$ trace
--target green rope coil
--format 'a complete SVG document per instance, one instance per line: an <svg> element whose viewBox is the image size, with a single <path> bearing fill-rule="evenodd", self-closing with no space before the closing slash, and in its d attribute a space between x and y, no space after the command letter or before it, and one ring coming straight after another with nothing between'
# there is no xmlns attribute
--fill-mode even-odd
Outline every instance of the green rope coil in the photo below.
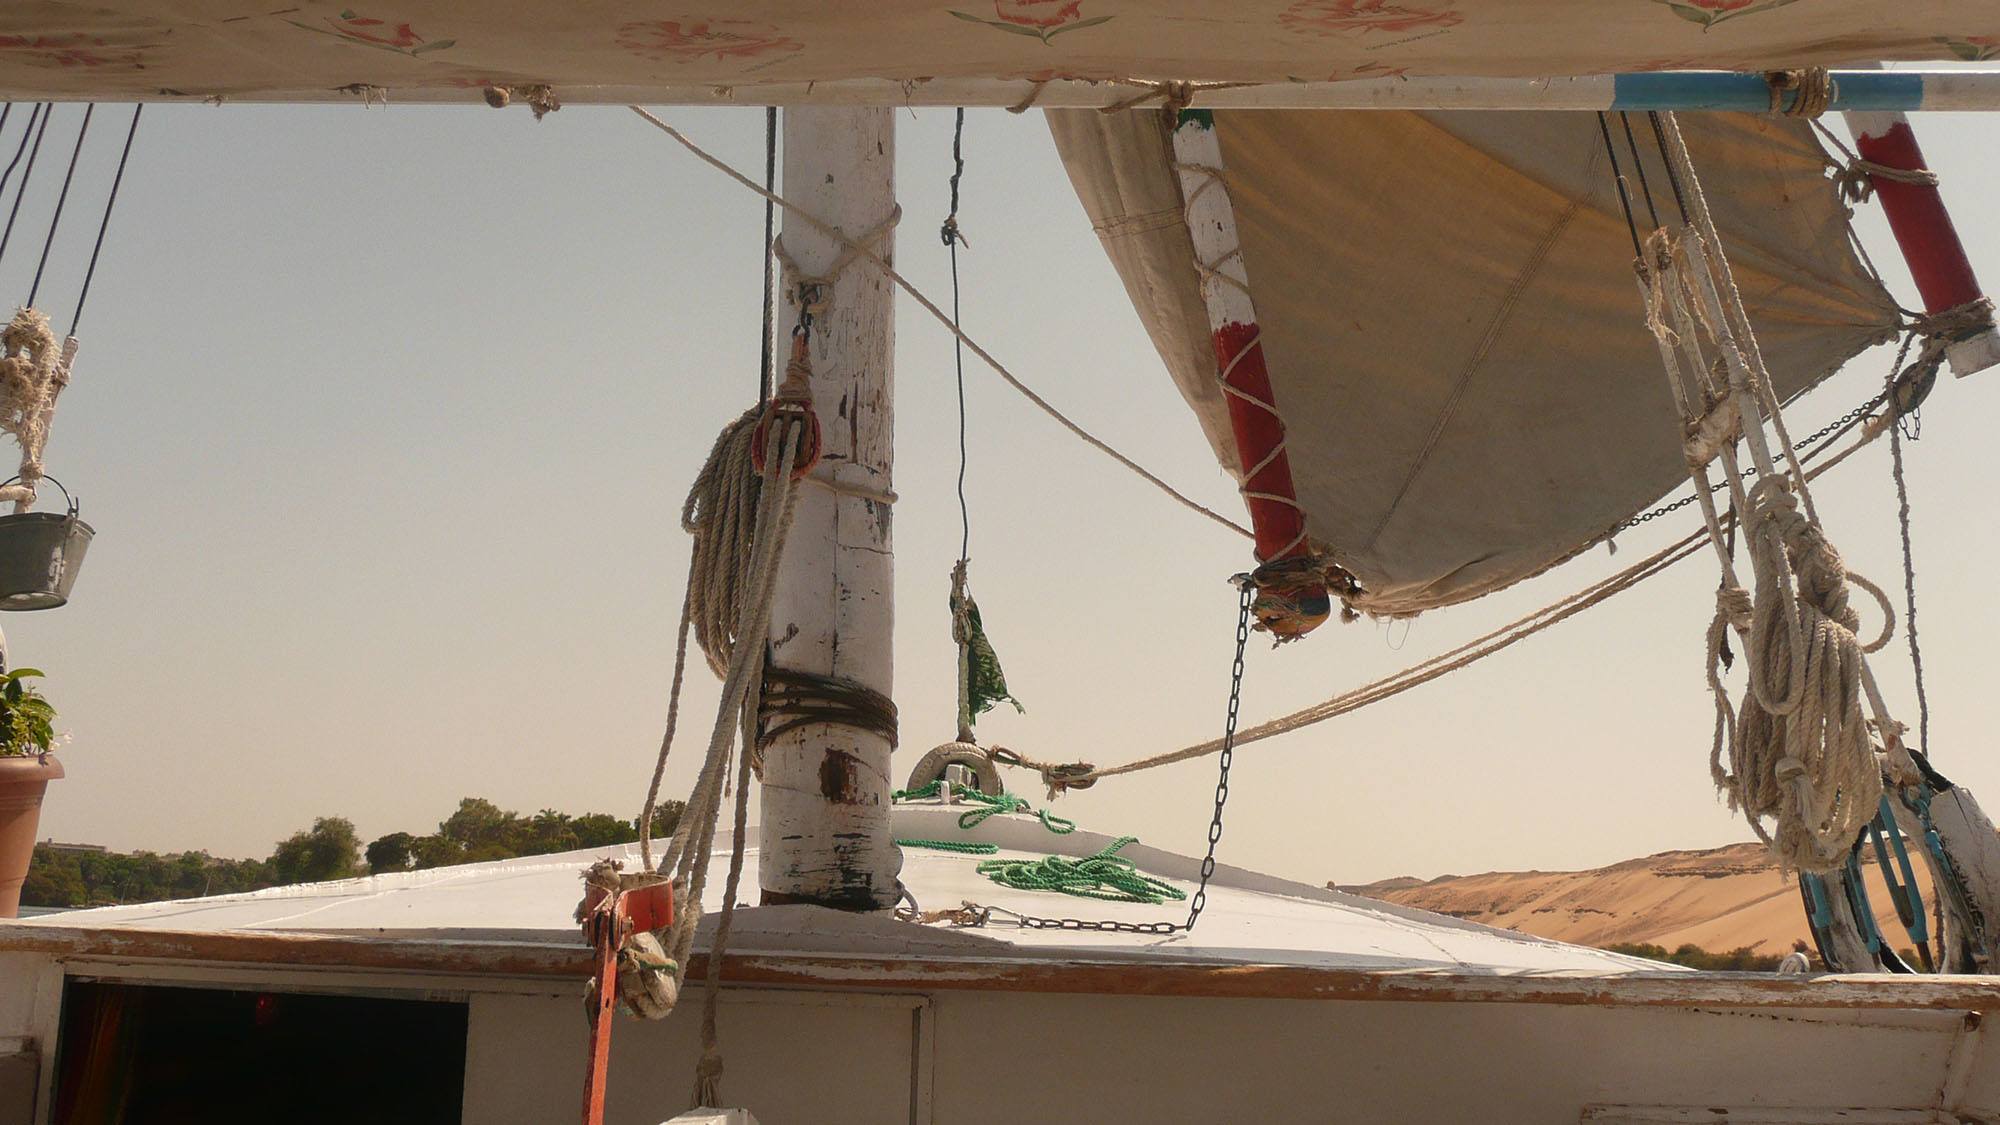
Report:
<svg viewBox="0 0 2000 1125"><path fill-rule="evenodd" d="M970 855L992 855L998 852L998 845L990 843L923 839L898 839L894 842L901 847L914 847Z"/></svg>
<svg viewBox="0 0 2000 1125"><path fill-rule="evenodd" d="M1076 830L1074 821L1053 815L1048 810L1036 810L1027 799L1011 794L988 795L975 788L961 785L953 787L953 795L975 806L961 815L958 822L961 829L971 830L996 813L1035 813L1047 831L1059 835L1066 835ZM892 800L899 802L933 799L941 795L944 783L941 778L917 789L895 791Z"/></svg>
<svg viewBox="0 0 2000 1125"><path fill-rule="evenodd" d="M1049 891L1098 900L1156 905L1169 900L1185 900L1186 893L1167 882L1140 874L1132 861L1115 854L1136 841L1137 837L1123 836L1092 856L1079 859L1053 855L1034 860L995 859L978 863L976 870L1002 886L1020 890Z"/></svg>

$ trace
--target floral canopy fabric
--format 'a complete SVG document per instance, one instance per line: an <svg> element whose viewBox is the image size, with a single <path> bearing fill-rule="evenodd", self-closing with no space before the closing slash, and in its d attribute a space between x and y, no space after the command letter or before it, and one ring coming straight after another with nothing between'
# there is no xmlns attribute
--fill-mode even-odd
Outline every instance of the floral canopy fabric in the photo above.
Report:
<svg viewBox="0 0 2000 1125"><path fill-rule="evenodd" d="M1520 77L1699 68L1754 70L1875 60L1979 60L2000 57L2000 5L1985 0L1416 0L737 0L662 4L653 0L378 0L250 4L240 0L12 0L0 5L0 91L13 98L133 99L183 96L304 101L382 93L410 100L474 99L487 86L550 85L564 101L755 99L758 85L868 81L912 86L939 79L1280 83L1429 75Z"/></svg>

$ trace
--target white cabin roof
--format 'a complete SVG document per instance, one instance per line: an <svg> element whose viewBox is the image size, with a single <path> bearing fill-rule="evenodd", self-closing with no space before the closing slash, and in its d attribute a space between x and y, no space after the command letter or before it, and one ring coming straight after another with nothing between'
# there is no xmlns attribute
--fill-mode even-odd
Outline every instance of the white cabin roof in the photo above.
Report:
<svg viewBox="0 0 2000 1125"><path fill-rule="evenodd" d="M1247 964L1373 972L1435 971L1458 975L1616 975L1667 969L1659 963L1493 928L1218 864L1199 925L1193 934L1154 935L1024 928L997 915L985 927L959 928L797 906L739 908L730 953L1001 959ZM571 912L581 893L580 873L593 862L607 856L639 868L637 844L195 899L64 912L19 921L15 926L115 933L240 934L285 933L540 947L582 945ZM974 870L984 857L907 847L901 879L923 908L956 907L967 901L1020 914L1143 922L1184 920L1187 903L1116 903L1000 886ZM1000 857L1087 856L1114 842L1112 836L1083 830L1057 836L1033 816L997 814L969 832L956 825L964 807L901 805L895 810L895 833L904 839L960 839L997 844ZM1198 860L1135 843L1120 852L1147 874L1169 880L1193 894ZM719 833L702 906L710 924L721 905L731 840ZM756 901L758 853L754 827L746 854L742 898Z"/></svg>

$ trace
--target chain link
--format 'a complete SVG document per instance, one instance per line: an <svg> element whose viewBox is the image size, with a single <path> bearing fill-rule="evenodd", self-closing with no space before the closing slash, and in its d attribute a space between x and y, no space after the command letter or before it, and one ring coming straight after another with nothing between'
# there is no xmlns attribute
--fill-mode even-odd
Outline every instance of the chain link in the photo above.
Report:
<svg viewBox="0 0 2000 1125"><path fill-rule="evenodd" d="M1229 794L1229 778L1240 711L1241 691L1256 588L1245 575L1239 577L1239 617L1236 629L1230 688L1212 818L1208 829L1206 853L1201 863L1198 886L1190 901L1189 913L1185 922L1134 922L1026 915L997 907L976 907L984 913L1009 916L1024 928L1159 935L1192 932L1207 903L1206 893L1216 867L1216 851L1222 836L1224 810Z"/></svg>
<svg viewBox="0 0 2000 1125"><path fill-rule="evenodd" d="M1887 400L1889 392L1885 390L1810 435L1793 443L1794 452L1802 452L1829 436L1845 429L1870 414ZM1698 501L1698 494L1691 494L1630 518L1614 526L1612 534L1624 531L1686 508ZM1729 485L1727 481L1713 485L1709 490L1711 495L1725 491ZM1745 466L1741 474L1745 480L1755 476L1758 470L1753 466Z"/></svg>

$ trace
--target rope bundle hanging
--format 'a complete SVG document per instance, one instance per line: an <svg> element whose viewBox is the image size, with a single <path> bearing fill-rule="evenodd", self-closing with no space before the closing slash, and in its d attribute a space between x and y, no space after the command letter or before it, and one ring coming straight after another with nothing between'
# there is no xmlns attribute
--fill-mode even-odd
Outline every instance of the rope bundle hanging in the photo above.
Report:
<svg viewBox="0 0 2000 1125"><path fill-rule="evenodd" d="M1847 568L1823 531L1747 315L1676 121L1668 113L1652 120L1682 213L1682 225L1651 234L1636 264L1645 312L1683 421L1683 451L1723 571L1715 615L1707 632L1707 680L1717 705L1710 773L1731 802L1785 865L1813 873L1839 870L1881 801L1884 760L1897 776L1915 772L1864 659L1888 643L1894 614L1883 591ZM1741 586L1710 486L1709 465L1719 464L1742 524L1755 592ZM1745 647L1750 682L1740 707L1732 709L1722 677L1733 661L1728 638L1733 631ZM1869 592L1883 608L1882 635L1863 643L1849 587ZM1735 452L1739 437L1750 451L1758 478L1753 487ZM1776 429L1785 463L1774 461L1765 426Z"/></svg>
<svg viewBox="0 0 2000 1125"><path fill-rule="evenodd" d="M18 483L0 487L0 502L13 501L17 513L27 511L34 504L38 487L44 475L43 455L58 397L69 382L78 342L72 335L59 343L44 312L23 306L0 334L0 429L14 437L21 448Z"/></svg>
<svg viewBox="0 0 2000 1125"><path fill-rule="evenodd" d="M98 264L143 107L135 107L66 336L58 339L45 312L35 307L95 108L89 104L85 109L26 300L0 334L0 430L14 437L21 451L16 482L0 487L0 503L13 502L17 514L32 508L45 470L43 458L58 400L69 383L78 348L76 330ZM32 109L15 155L0 175L0 192L4 190L25 152L26 160L4 231L0 233L0 255L4 255L21 210L54 107L44 102ZM0 129L11 114L11 103L0 114Z"/></svg>
<svg viewBox="0 0 2000 1125"><path fill-rule="evenodd" d="M737 779L732 845L723 906L710 950L694 1101L702 1105L717 1105L722 1063L716 1024L720 966L733 921L745 851L748 777L758 767L756 730L767 651L761 639L768 631L780 558L796 509L797 487L819 455L819 428L811 408L809 367L803 330L776 396L731 422L719 435L683 506L682 522L693 538L665 729L640 819L643 872L615 875L625 885L667 876L680 908L664 933L633 933L620 950L619 990L629 1010L646 1018L664 1018L678 1001L694 939L722 801L733 774ZM656 863L651 835L653 812L675 734L690 632L724 683L707 751L677 828Z"/></svg>

